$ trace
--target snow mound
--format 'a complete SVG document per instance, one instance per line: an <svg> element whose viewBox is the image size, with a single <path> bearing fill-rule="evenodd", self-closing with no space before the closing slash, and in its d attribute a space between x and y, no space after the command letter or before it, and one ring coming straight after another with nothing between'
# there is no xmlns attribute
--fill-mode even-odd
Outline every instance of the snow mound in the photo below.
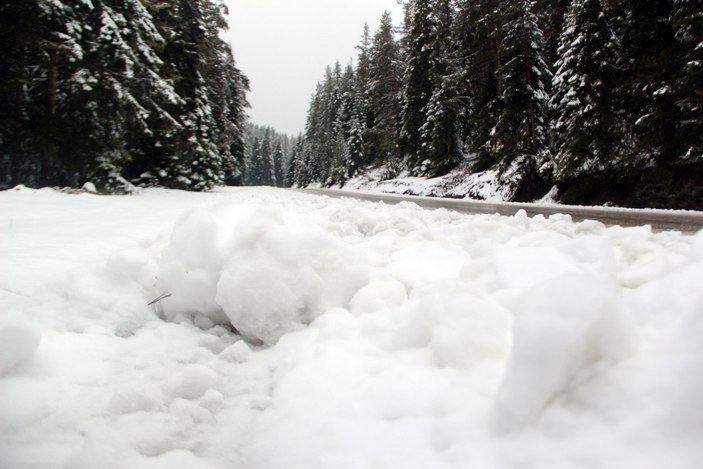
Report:
<svg viewBox="0 0 703 469"><path fill-rule="evenodd" d="M613 279L586 273L568 273L538 285L525 294L515 308L515 320L513 328L513 343L503 381L497 395L494 410L494 426L499 431L510 431L519 429L531 423L549 402L559 397L574 381L577 375L599 360L613 358L620 339L615 290Z"/></svg>
<svg viewBox="0 0 703 469"><path fill-rule="evenodd" d="M212 319L217 323L225 323L226 319L222 314L222 309L215 299L217 292L217 285L223 260L224 246L226 235L223 228L210 210L198 209L186 213L179 218L172 232L169 246L164 253L159 266L159 292L171 294L167 301L162 302L163 311L168 318L173 319L183 316L191 316L198 313Z"/></svg>
<svg viewBox="0 0 703 469"><path fill-rule="evenodd" d="M5 375L0 376L0 468L72 468L317 468L388 467L411 468L579 468L698 469L703 466L703 412L699 404L703 389L703 231L695 236L637 228L606 227L596 222L575 223L567 216L463 215L445 210L422 210L411 204L390 205L327 198L270 188L226 188L203 194L149 189L133 198L77 196L50 190L0 191L0 247L0 357ZM41 323L41 352L32 358L39 336L34 327ZM229 323L253 340L242 340ZM31 326L15 322L29 318Z"/></svg>
<svg viewBox="0 0 703 469"><path fill-rule="evenodd" d="M274 343L284 334L301 328L328 309L336 307L347 307L354 294L367 282L370 268L368 260L363 252L314 226L297 226L285 223L281 214L269 210L255 216L236 230L230 241L229 249L217 287L217 301L236 328L247 337L259 339L268 344Z"/></svg>
<svg viewBox="0 0 703 469"><path fill-rule="evenodd" d="M212 206L189 212L182 216L174 227L169 245L160 261L158 291L172 295L158 303L165 316L173 320L189 318L200 327L207 328L217 324L230 324L250 340L272 345L284 334L298 329L310 323L327 309L348 306L355 293L367 283L370 270L369 260L363 251L315 225L301 224L285 219L280 212L257 206L233 220L222 219L222 207Z"/></svg>

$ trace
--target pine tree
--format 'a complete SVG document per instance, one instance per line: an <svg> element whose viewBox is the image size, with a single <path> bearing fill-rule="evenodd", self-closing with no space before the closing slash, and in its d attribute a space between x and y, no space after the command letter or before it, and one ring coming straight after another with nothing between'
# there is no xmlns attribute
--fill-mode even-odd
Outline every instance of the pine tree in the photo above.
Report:
<svg viewBox="0 0 703 469"><path fill-rule="evenodd" d="M296 186L301 187L298 176L304 166L302 146L303 146L303 137L300 133L297 138L294 139L294 145L293 145L286 169L286 187L292 187ZM304 180L304 177L299 178Z"/></svg>
<svg viewBox="0 0 703 469"><path fill-rule="evenodd" d="M392 166L400 165L399 138L400 94L402 87L402 67L399 47L393 35L393 27L391 15L386 11L381 19L379 28L374 36L370 54L370 76L368 106L370 116L367 120L368 129L366 133L366 152L370 158L370 162Z"/></svg>
<svg viewBox="0 0 703 469"><path fill-rule="evenodd" d="M432 85L432 93L424 109L425 121L420 130L421 148L424 161L416 171L419 175L436 176L446 173L456 165L459 159L459 153L456 126L456 122L459 111L459 94L458 90L460 76L452 62L451 37L453 17L452 6L450 0L436 0L433 5L432 24L432 53L431 66L429 72Z"/></svg>
<svg viewBox="0 0 703 469"><path fill-rule="evenodd" d="M246 179L247 185L255 186L260 185L263 178L260 162L261 144L257 136L255 137L250 147L246 163Z"/></svg>
<svg viewBox="0 0 703 469"><path fill-rule="evenodd" d="M505 61L503 79L503 92L501 96L501 111L490 138L492 153L498 162L503 177L513 185L515 191L521 190L531 192L537 184L539 168L550 162L548 152L548 137L549 123L547 118L549 102L548 89L552 76L545 59L544 38L538 18L534 11L534 1L530 0L505 2L503 10L506 18L504 26L505 36L502 41L503 55Z"/></svg>
<svg viewBox="0 0 703 469"><path fill-rule="evenodd" d="M405 59L406 67L403 79L403 97L401 117L401 150L408 158L408 165L411 170L417 171L427 159L422 147L422 128L426 120L426 110L434 89L431 74L433 55L432 49L435 45L432 28L431 14L431 0L413 0L407 4L406 17L407 30L405 39L406 43Z"/></svg>
<svg viewBox="0 0 703 469"><path fill-rule="evenodd" d="M617 87L618 104L627 136L623 144L616 149L613 156L617 157L620 165L629 168L645 168L654 164L666 164L675 158L676 127L673 82L675 62L673 29L669 20L670 8L668 0L622 0L613 4L613 10L608 15L613 22L620 22L622 72Z"/></svg>
<svg viewBox="0 0 703 469"><path fill-rule="evenodd" d="M680 162L703 162L703 15L701 11L701 4L699 0L674 0L673 23L675 33L677 52L680 62L675 78L675 86L676 106L678 110L679 144L677 155Z"/></svg>
<svg viewBox="0 0 703 469"><path fill-rule="evenodd" d="M497 163L490 144L491 132L501 112L501 98L503 94L503 30L503 13L496 0L477 0L472 2L461 2L455 22L453 35L456 45L456 62L460 72L459 81L459 91L463 99L462 110L458 116L460 138L463 142L463 150L470 155L474 162L474 169L478 171L494 167Z"/></svg>
<svg viewBox="0 0 703 469"><path fill-rule="evenodd" d="M273 161L273 185L277 187L285 187L283 166L284 162L284 156L280 140L274 144L272 159Z"/></svg>
<svg viewBox="0 0 703 469"><path fill-rule="evenodd" d="M275 185L274 176L273 159L271 137L271 130L267 128L260 145L257 157L252 164L254 168L255 184L273 186Z"/></svg>
<svg viewBox="0 0 703 469"><path fill-rule="evenodd" d="M362 38L357 48L359 51L357 58L357 64L354 73L354 92L358 107L358 111L362 117L362 123L365 127L369 127L369 120L372 118L370 106L368 101L372 70L372 55L371 48L372 42L368 23L364 23Z"/></svg>
<svg viewBox="0 0 703 469"><path fill-rule="evenodd" d="M616 113L616 99L613 90L617 79L620 47L601 0L573 0L567 13L559 47L560 59L557 63L553 82L554 92L553 103L556 115L555 131L556 141L555 169L557 178L562 180L590 173L603 173L617 163L612 158L615 143L623 138Z"/></svg>
<svg viewBox="0 0 703 469"><path fill-rule="evenodd" d="M34 185L57 184L79 185L90 178L104 191L129 191L133 188L124 176L143 184L158 184L188 189L203 190L222 182L226 171L235 172L231 159L241 142L246 78L236 69L229 47L218 38L219 30L225 25L219 5L210 0L180 0L176 2L131 0L98 0L75 2L60 0L31 0L23 3L14 0L1 6L3 19L21 18L17 25L3 25L2 42L9 45L2 67L3 108L13 112L5 117L0 144L0 155L8 164L8 172L2 175L7 185L22 182Z"/></svg>

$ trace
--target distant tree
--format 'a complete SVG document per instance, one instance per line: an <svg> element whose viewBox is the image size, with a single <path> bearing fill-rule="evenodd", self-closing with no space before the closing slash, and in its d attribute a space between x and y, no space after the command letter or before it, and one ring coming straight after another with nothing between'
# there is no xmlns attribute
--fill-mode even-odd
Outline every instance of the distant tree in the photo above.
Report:
<svg viewBox="0 0 703 469"><path fill-rule="evenodd" d="M270 129L267 129L264 135L259 151L258 158L255 165L257 169L258 183L260 185L265 185L274 186L275 184L274 177L275 179L273 164L273 159L271 137L271 133Z"/></svg>
<svg viewBox="0 0 703 469"><path fill-rule="evenodd" d="M276 187L284 187L285 183L284 178L283 163L284 165L284 155L281 142L277 141L274 146L273 151L272 160L273 158L273 171L274 175L273 182Z"/></svg>

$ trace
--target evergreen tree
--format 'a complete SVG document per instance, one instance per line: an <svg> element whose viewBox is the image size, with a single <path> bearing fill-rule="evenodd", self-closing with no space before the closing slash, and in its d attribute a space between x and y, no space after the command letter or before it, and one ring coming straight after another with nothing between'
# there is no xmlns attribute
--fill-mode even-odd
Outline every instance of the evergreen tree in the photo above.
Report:
<svg viewBox="0 0 703 469"><path fill-rule="evenodd" d="M624 168L644 168L656 163L665 164L675 159L676 126L673 81L675 62L673 29L669 19L671 12L669 0L622 0L613 4L613 10L609 15L612 22L620 22L622 72L619 80L617 94L619 100L617 104L627 137L619 147L615 149L613 157L618 159L618 164Z"/></svg>
<svg viewBox="0 0 703 469"><path fill-rule="evenodd" d="M301 186L298 175L302 171L304 166L302 146L303 146L303 137L300 133L294 141L294 143L286 169L285 185L286 187ZM304 177L300 177L304 182Z"/></svg>
<svg viewBox="0 0 703 469"><path fill-rule="evenodd" d="M409 2L406 12L406 22L407 26L405 59L406 67L403 79L403 96L401 118L401 150L408 158L408 168L416 172L427 158L422 145L422 128L426 120L426 110L434 89L431 72L433 56L433 48L436 44L433 37L431 0L414 0Z"/></svg>
<svg viewBox="0 0 703 469"><path fill-rule="evenodd" d="M371 42L371 37L368 23L364 23L363 33L360 44L356 47L359 51L357 58L357 64L353 81L355 98L357 102L359 112L362 117L362 123L365 127L369 126L369 121L372 117L370 107L368 101L372 69Z"/></svg>
<svg viewBox="0 0 703 469"><path fill-rule="evenodd" d="M105 191L127 191L133 188L124 176L143 184L160 184L188 189L202 190L223 182L225 171L235 172L232 158L236 153L241 158L246 79L236 67L229 48L217 35L225 25L219 3L208 0L180 0L176 2L131 0L98 0L75 2L60 0L11 1L2 4L2 42L6 47L0 67L0 87L4 112L0 156L8 164L0 177L7 185L23 182L32 185L60 184L76 186L90 178Z"/></svg>
<svg viewBox="0 0 703 469"><path fill-rule="evenodd" d="M260 166L260 149L261 145L258 137L255 137L250 147L250 149L246 163L246 180L247 184L252 186L261 185L261 181L263 177L261 173L262 173Z"/></svg>
<svg viewBox="0 0 703 469"><path fill-rule="evenodd" d="M448 172L464 157L472 162L467 171L495 170L503 187L510 185L512 197L525 201L542 195L551 184L558 183L564 200L586 204L596 199L635 204L698 206L703 117L702 67L703 29L698 0L409 0L405 2L404 35L396 42L389 14L385 14L369 48L368 27L361 39L358 69L329 68L312 98L303 147L296 163L309 179L328 185L342 182L367 164L386 164L390 175L398 174L402 160L414 175L434 176Z"/></svg>
<svg viewBox="0 0 703 469"><path fill-rule="evenodd" d="M424 109L425 121L420 130L421 144L421 153L424 159L420 167L415 170L418 174L433 176L444 174L458 164L459 154L456 127L456 122L459 111L458 89L460 76L452 63L451 37L453 16L451 0L435 0L432 17L432 54L430 71L430 78L432 85L432 94Z"/></svg>
<svg viewBox="0 0 703 469"><path fill-rule="evenodd" d="M400 95L402 87L402 67L399 47L393 35L393 27L391 15L386 11L381 19L379 28L374 36L370 54L370 77L368 105L370 116L367 120L368 129L366 133L366 152L369 156L371 162L396 166L400 164L399 137Z"/></svg>
<svg viewBox="0 0 703 469"><path fill-rule="evenodd" d="M676 106L678 111L679 143L677 155L681 162L703 162L703 15L701 11L701 2L697 0L674 0L673 23L676 41L677 55L680 59L680 64L675 76L675 86Z"/></svg>
<svg viewBox="0 0 703 469"><path fill-rule="evenodd" d="M477 0L472 2L461 2L456 17L453 36L456 44L455 60L461 74L459 78L459 88L463 101L462 111L458 115L460 139L464 141L463 148L474 159L474 168L479 171L494 167L497 163L490 144L491 133L501 112L501 98L503 94L503 55L502 36L503 13L496 0Z"/></svg>
<svg viewBox="0 0 703 469"><path fill-rule="evenodd" d="M560 58L556 65L557 70L553 80L554 92L553 103L556 115L555 131L556 143L555 167L557 179L566 179L589 173L603 173L614 165L612 158L615 143L623 138L619 126L614 88L617 79L620 45L606 13L602 0L572 0L566 17L559 48Z"/></svg>
<svg viewBox="0 0 703 469"><path fill-rule="evenodd" d="M273 160L273 182L276 187L285 187L283 166L284 162L284 156L281 143L282 142L278 141L274 145L272 158Z"/></svg>
<svg viewBox="0 0 703 469"><path fill-rule="evenodd" d="M260 145L255 144L252 152L250 178L249 184L259 186L274 186L274 180L273 157L271 149L271 130L267 127Z"/></svg>
<svg viewBox="0 0 703 469"><path fill-rule="evenodd" d="M549 100L547 88L553 77L545 60L544 38L537 15L533 11L535 3L531 0L505 2L503 10L507 20L504 25L505 35L502 41L503 55L505 61L503 79L503 92L501 96L501 112L491 134L490 140L493 154L505 179L515 186L514 190L530 191L537 185L538 169L549 162L548 147L548 135L549 123L547 119Z"/></svg>

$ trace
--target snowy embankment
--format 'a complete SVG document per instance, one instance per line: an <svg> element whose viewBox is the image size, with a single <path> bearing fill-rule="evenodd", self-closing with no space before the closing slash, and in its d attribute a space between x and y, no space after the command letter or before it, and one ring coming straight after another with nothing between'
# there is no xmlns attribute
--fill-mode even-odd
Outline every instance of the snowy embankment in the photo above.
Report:
<svg viewBox="0 0 703 469"><path fill-rule="evenodd" d="M493 170L475 173L470 172L467 165L463 165L443 176L433 178L411 177L405 172L394 178L387 179L387 170L385 166L369 169L346 181L340 188L368 192L451 198L466 198L496 202L511 200L515 189L508 180L503 182L497 172ZM554 203L553 199L556 194L556 187L540 201L541 202Z"/></svg>
<svg viewBox="0 0 703 469"><path fill-rule="evenodd" d="M703 465L703 411L699 405L703 382L703 235L691 236L668 232L654 234L647 228L607 228L596 222L572 223L567 217L479 216L424 210L410 203L393 206L265 189L227 189L206 195L152 189L129 198L25 190L0 192L0 467L21 468L324 468L660 468L697 469ZM164 293L172 295L151 306L146 304Z"/></svg>

